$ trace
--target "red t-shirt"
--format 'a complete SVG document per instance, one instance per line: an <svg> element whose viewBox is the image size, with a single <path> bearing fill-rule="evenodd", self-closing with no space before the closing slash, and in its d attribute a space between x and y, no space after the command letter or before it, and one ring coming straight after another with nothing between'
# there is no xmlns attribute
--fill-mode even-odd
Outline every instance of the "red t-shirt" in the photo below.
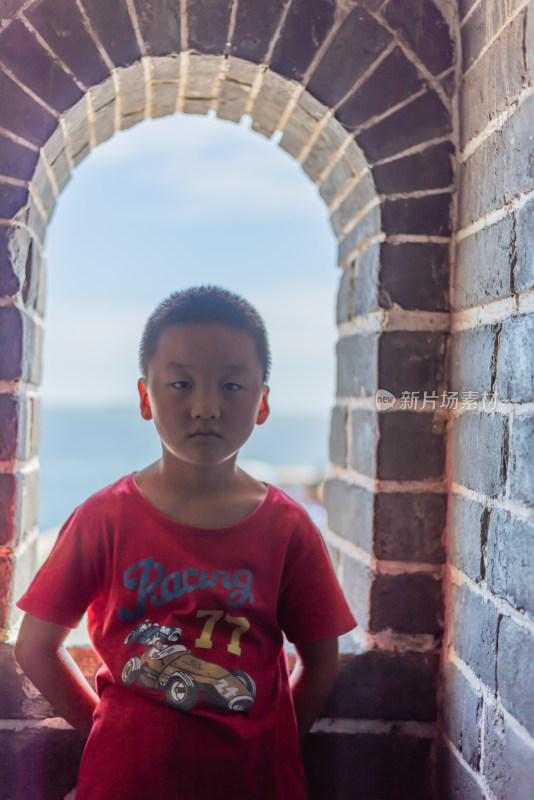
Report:
<svg viewBox="0 0 534 800"><path fill-rule="evenodd" d="M175 800L304 800L306 792L283 644L283 632L292 642L310 642L339 636L354 627L355 621L343 597L321 537L304 510L282 492L270 485L262 502L246 519L232 526L215 529L194 528L171 520L146 501L131 474L94 495L77 509L62 528L53 551L17 605L34 616L66 627L75 627L87 609L89 637L104 663L97 676L99 703L81 764L77 800L108 800L112 798Z"/></svg>

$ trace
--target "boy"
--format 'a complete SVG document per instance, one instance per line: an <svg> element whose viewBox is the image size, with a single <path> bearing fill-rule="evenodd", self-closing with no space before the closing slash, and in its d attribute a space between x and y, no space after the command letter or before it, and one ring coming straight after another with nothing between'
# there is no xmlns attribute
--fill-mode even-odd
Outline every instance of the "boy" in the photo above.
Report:
<svg viewBox="0 0 534 800"><path fill-rule="evenodd" d="M269 415L267 382L270 362L267 334L257 311L241 298L217 287L201 287L174 294L160 305L146 323L140 349L141 378L138 383L141 417L154 423L162 444L161 460L97 493L78 508L62 528L53 552L18 605L26 612L16 647L17 660L33 682L67 720L87 739L80 770L76 800L148 800L304 800L306 793L299 743L325 702L337 674L337 638L356 624L343 598L319 535L302 508L277 489L258 482L235 466L237 453L257 424L263 424ZM91 689L62 645L70 627L75 627L87 608L90 638L104 663L97 676L97 694ZM290 680L283 648L283 632L295 644L299 658Z"/></svg>

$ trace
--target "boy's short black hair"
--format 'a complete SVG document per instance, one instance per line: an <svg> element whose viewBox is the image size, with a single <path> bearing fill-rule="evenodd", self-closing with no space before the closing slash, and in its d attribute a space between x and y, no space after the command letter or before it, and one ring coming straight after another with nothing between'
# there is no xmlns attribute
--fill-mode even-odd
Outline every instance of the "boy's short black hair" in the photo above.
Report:
<svg viewBox="0 0 534 800"><path fill-rule="evenodd" d="M173 293L156 308L146 322L139 347L139 364L142 375L146 379L149 361L154 356L161 333L167 326L191 323L219 323L248 333L253 337L258 357L263 369L263 381L267 381L270 373L271 359L268 337L265 325L258 311L243 297L217 286L205 285Z"/></svg>

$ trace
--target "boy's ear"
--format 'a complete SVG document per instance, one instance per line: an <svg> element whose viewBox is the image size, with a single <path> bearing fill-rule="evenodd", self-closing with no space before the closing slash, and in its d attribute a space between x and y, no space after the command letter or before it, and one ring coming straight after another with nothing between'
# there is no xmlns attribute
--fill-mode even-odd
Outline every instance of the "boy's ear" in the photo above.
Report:
<svg viewBox="0 0 534 800"><path fill-rule="evenodd" d="M270 410L268 404L268 400L269 388L265 387L257 417L256 424L260 425L264 423L269 416Z"/></svg>
<svg viewBox="0 0 534 800"><path fill-rule="evenodd" d="M148 392L147 388L143 379L138 379L138 388L140 399L140 407L141 415L144 420L152 420L152 414Z"/></svg>

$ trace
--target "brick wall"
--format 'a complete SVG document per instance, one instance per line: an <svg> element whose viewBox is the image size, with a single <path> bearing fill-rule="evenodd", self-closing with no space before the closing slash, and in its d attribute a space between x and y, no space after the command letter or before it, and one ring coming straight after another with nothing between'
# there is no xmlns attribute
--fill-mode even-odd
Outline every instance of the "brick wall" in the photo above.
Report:
<svg viewBox="0 0 534 800"><path fill-rule="evenodd" d="M470 393L477 402L453 412L450 457L451 491L450 526L450 606L444 674L440 796L465 800L526 800L534 794L534 689L532 663L534 652L534 417L534 291L534 2L460 2L462 57L462 73L459 97L460 131L458 169L459 185L454 279L452 283L451 391Z"/></svg>
<svg viewBox="0 0 534 800"><path fill-rule="evenodd" d="M444 797L521 797L520 788L530 756L528 669L519 670L532 650L531 473L525 468L532 446L529 289L532 285L532 204L528 202L532 170L532 115L528 83L534 48L529 3L507 0L278 0L175 0L163 4L140 0L8 0L0 4L0 510L1 628L15 630L13 603L34 573L38 482L38 386L44 291L44 248L47 224L73 168L101 142L147 117L214 111L221 118L235 121L249 113L253 128L266 136L281 131L280 146L299 161L327 204L339 243L340 284L337 309L339 327L337 396L332 418L330 475L326 487L330 552L361 627L346 639L340 680L305 748L313 800L425 800L431 797L431 747L436 728L438 672L445 611L449 619L445 660L444 729L439 752L440 790ZM0 693L0 751L11 765L0 799L64 798L74 784L80 743L17 673L8 644L0 645L7 690ZM452 408L452 392L493 393L498 392L497 410ZM449 568L444 564L447 494L451 492ZM449 348L450 261L456 262L453 278L453 337ZM393 402L376 407L375 394L381 388Z"/></svg>

